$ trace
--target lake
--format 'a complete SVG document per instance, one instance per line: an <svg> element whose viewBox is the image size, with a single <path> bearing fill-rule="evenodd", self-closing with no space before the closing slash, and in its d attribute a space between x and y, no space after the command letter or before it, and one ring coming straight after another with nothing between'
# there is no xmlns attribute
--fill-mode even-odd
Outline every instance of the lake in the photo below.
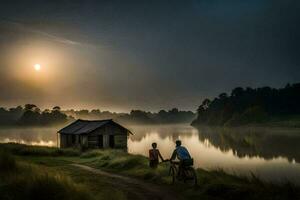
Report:
<svg viewBox="0 0 300 200"><path fill-rule="evenodd" d="M169 158L175 146L174 142L178 139L182 140L182 144L188 148L195 162L195 166L209 170L216 169L223 169L228 172L234 174L249 175L252 173L263 179L276 182L289 180L300 185L300 129L282 128L250 128L219 128L203 127L196 129L188 125L164 125L160 126L152 125L150 126L127 126L134 134L129 137L128 142L128 152L134 154L141 154L147 156L152 142L156 142L164 158ZM33 145L56 146L57 142L56 132L60 128L0 128L0 143L15 142Z"/></svg>

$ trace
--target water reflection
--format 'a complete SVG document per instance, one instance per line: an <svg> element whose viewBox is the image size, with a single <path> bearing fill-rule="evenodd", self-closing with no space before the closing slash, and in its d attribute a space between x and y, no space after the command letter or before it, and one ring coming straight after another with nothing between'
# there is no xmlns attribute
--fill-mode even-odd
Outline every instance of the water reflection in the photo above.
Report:
<svg viewBox="0 0 300 200"><path fill-rule="evenodd" d="M52 146L56 146L57 144L57 138L56 133L58 129L58 128L53 127L49 128L31 128L27 127L29 128L1 128L0 131L0 143L18 143L31 145Z"/></svg>
<svg viewBox="0 0 300 200"><path fill-rule="evenodd" d="M221 168L231 173L247 175L253 173L264 179L275 181L281 181L287 179L294 182L300 183L299 147L300 141L300 135L298 130L272 129L265 129L261 128L257 129L229 129L204 127L198 130L189 126L178 125L176 126L153 126L131 127L135 135L130 138L128 143L129 152L131 153L147 155L152 142L156 142L164 158L169 158L175 146L174 142L179 138L182 142L189 150L194 158L196 166L206 169L212 169Z"/></svg>
<svg viewBox="0 0 300 200"><path fill-rule="evenodd" d="M183 145L187 147L194 158L196 167L207 169L212 169L221 168L231 173L247 175L251 172L267 180L278 181L287 179L300 184L300 134L299 129L259 128L234 128L236 129L203 127L196 129L188 125L165 125L161 126L132 126L128 128L134 133L128 140L128 152L135 154L140 154L148 156L148 151L152 142L157 142L163 157L169 158L175 146L174 142L178 139L182 140ZM54 127L50 128L24 128L20 129L14 128L4 128L0 129L0 142L15 142L33 145L56 146L56 133L59 127Z"/></svg>
<svg viewBox="0 0 300 200"><path fill-rule="evenodd" d="M265 127L255 128L251 127L247 128L224 128L222 127L218 128L204 127L200 127L199 130L199 140L203 142L206 140L209 140L211 144L218 148L222 151L232 150L236 156L241 157L262 157L265 159L272 159L278 157L282 157L286 158L291 162L300 162L300 129L269 128L263 128Z"/></svg>

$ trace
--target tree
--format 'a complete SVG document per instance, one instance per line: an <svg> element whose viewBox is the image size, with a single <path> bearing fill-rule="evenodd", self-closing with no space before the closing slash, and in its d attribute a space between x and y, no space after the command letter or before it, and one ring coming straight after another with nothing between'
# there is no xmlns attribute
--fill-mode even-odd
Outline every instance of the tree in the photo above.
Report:
<svg viewBox="0 0 300 200"><path fill-rule="evenodd" d="M20 116L19 122L20 124L25 125L38 125L40 122L40 114L41 116L40 110L36 105L32 104L26 104L25 107L25 111L21 117Z"/></svg>
<svg viewBox="0 0 300 200"><path fill-rule="evenodd" d="M281 116L300 115L300 83L291 85L287 85L285 88L276 89L268 87L264 87L253 89L248 86L245 90L241 87L234 88L229 97L226 93L222 93L211 102L205 99L198 108L197 113L198 115L193 124L225 125L230 121L234 124L242 123L244 124L248 122L250 123L255 121L256 123L263 122L263 118L268 119L268 116Z"/></svg>
<svg viewBox="0 0 300 200"><path fill-rule="evenodd" d="M211 102L210 100L206 98L206 99L203 100L202 104L201 104L204 110L208 109Z"/></svg>
<svg viewBox="0 0 300 200"><path fill-rule="evenodd" d="M60 108L62 107L56 106L52 108L52 110L56 110L60 111L62 109Z"/></svg>
<svg viewBox="0 0 300 200"><path fill-rule="evenodd" d="M25 104L25 108L26 112L28 110L35 110L33 109L37 108L37 106L33 104Z"/></svg>
<svg viewBox="0 0 300 200"><path fill-rule="evenodd" d="M228 97L227 93L221 93L219 96L220 101L221 100L224 100L228 98Z"/></svg>
<svg viewBox="0 0 300 200"><path fill-rule="evenodd" d="M233 88L231 95L231 96L236 97L240 96L244 93L244 89L242 87L238 87L234 89Z"/></svg>

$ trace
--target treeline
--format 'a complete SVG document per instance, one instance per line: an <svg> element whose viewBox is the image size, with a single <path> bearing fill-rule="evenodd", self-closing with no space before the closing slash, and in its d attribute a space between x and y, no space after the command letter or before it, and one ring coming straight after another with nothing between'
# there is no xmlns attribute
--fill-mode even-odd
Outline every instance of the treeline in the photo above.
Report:
<svg viewBox="0 0 300 200"><path fill-rule="evenodd" d="M65 123L73 119L72 117L68 116L62 112L60 107L58 106L53 107L51 110L49 109L42 110L35 105L33 104L26 104L24 107L20 106L13 108L6 109L4 108L0 108L0 125L12 126L13 125L30 126L49 125L53 125Z"/></svg>
<svg viewBox="0 0 300 200"><path fill-rule="evenodd" d="M188 111L181 111L176 108L167 111L165 110L161 110L156 113L152 112L148 112L140 110L133 110L129 113L118 113L106 111L101 111L98 109L90 110L92 111L86 110L79 110L81 111L69 110L63 112L75 118L88 119L113 119L119 122L129 124L159 124L182 123L190 123L196 116L194 112Z"/></svg>
<svg viewBox="0 0 300 200"><path fill-rule="evenodd" d="M230 125L228 126L243 125L253 123L262 123L267 122L275 118L282 119L297 115L300 115L300 83L292 85L288 84L283 88L278 89L267 87L255 88L255 89L248 87L246 88L238 87L232 90L231 94L222 93L217 97L212 100L206 98L199 107L197 111L197 118L192 123L193 126L202 125Z"/></svg>
<svg viewBox="0 0 300 200"><path fill-rule="evenodd" d="M129 124L157 124L180 123L189 123L196 117L195 113L188 111L180 111L176 108L167 111L163 110L156 113L143 111L139 110L133 110L129 113L118 113L106 111L101 111L98 109L90 110L63 110L58 106L53 107L52 109L48 109L42 110L34 104L26 104L24 107L20 106L13 108L6 109L1 107L0 110L0 125L5 126L13 126L17 125L24 126L34 126L53 125L64 124L71 121L75 119L88 119L92 120L109 119L113 119L119 122Z"/></svg>

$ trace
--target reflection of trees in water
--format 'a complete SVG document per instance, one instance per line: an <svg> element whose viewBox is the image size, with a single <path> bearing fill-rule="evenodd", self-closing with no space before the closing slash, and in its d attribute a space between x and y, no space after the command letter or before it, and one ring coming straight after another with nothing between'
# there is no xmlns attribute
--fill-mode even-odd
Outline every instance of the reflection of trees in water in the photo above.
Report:
<svg viewBox="0 0 300 200"><path fill-rule="evenodd" d="M57 138L56 133L58 129L56 128L8 128L4 129L0 129L0 142L6 140L20 142L18 141L22 141L28 144L41 142L47 142L45 143L52 141L55 145Z"/></svg>
<svg viewBox="0 0 300 200"><path fill-rule="evenodd" d="M206 139L208 139L212 145L219 148L222 151L227 151L231 150L239 157L243 157L247 156L251 157L258 156L262 157L266 159L271 159L275 157L285 157L291 162L294 158L296 162L300 162L300 137L299 130L278 129L272 128L228 128L220 127L216 128L208 127L198 127L199 133L199 140L203 142Z"/></svg>
<svg viewBox="0 0 300 200"><path fill-rule="evenodd" d="M148 135L157 133L160 139L165 139L167 138L175 142L179 137L180 136L184 135L185 136L191 136L193 128L187 125L188 126L180 125L163 125L161 126L133 126L129 127L131 131L132 131L134 135L131 135L130 138L132 141L136 141L140 142L142 140Z"/></svg>

